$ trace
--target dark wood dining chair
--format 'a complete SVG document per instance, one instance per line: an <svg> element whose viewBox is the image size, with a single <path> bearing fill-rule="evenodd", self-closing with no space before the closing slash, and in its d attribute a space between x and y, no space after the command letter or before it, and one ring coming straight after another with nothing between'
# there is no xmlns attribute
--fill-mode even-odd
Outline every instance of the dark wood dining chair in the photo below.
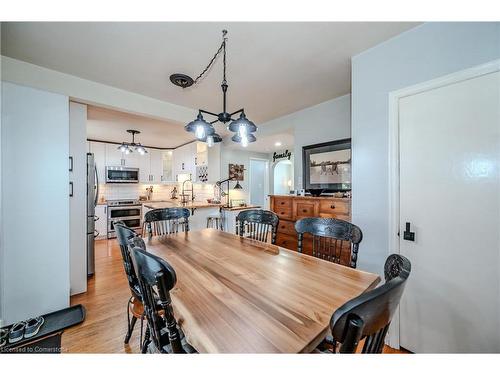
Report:
<svg viewBox="0 0 500 375"><path fill-rule="evenodd" d="M177 279L175 271L169 263L161 258L151 254L140 248L137 247L132 249L133 257L137 266L137 273L142 294L148 326L151 337L146 344L149 348L149 352L172 353L195 353L196 351L187 343L183 334L175 318L170 295L170 291L174 288Z"/></svg>
<svg viewBox="0 0 500 375"><path fill-rule="evenodd" d="M359 248L359 245L363 237L361 229L352 223L343 220L331 218L305 218L298 220L295 224L295 228L298 235L298 251L302 253L304 242L304 234L308 234L312 235L312 255L318 258L356 268Z"/></svg>
<svg viewBox="0 0 500 375"><path fill-rule="evenodd" d="M128 326L125 338L124 343L128 344L135 326L137 319L141 319L141 328L144 317L144 309L142 301L142 297L138 279L135 272L134 267L130 254L130 247L138 247L145 249L145 243L133 230L129 228L121 221L116 221L114 225L116 231L122 257L122 259L129 286L131 292L131 296L127 303L127 320ZM131 313L133 317L129 317Z"/></svg>
<svg viewBox="0 0 500 375"><path fill-rule="evenodd" d="M150 211L145 214L145 217L142 230L143 236L146 234L151 236L172 234L180 231L185 232L189 231L189 220L190 212L188 208L172 207L174 208L155 209Z"/></svg>
<svg viewBox="0 0 500 375"><path fill-rule="evenodd" d="M275 244L276 240L276 236L279 219L277 215L272 211L252 209L253 210L246 210L242 211L237 215L236 222L237 233L242 237L246 237L267 243L269 233L271 233L271 243Z"/></svg>
<svg viewBox="0 0 500 375"><path fill-rule="evenodd" d="M384 284L349 301L335 311L330 322L330 327L332 334L332 352L349 353L355 353L361 340L365 340L361 353L381 353L384 346L384 341L393 316L400 302L406 283L411 271L411 262L402 255L392 254L386 259L384 270L385 280Z"/></svg>

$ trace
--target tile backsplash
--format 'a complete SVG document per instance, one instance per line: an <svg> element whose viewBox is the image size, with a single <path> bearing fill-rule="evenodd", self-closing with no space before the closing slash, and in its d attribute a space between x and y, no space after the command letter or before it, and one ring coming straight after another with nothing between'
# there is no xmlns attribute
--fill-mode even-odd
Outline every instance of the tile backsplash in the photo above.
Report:
<svg viewBox="0 0 500 375"><path fill-rule="evenodd" d="M169 200L173 188L177 185L178 197L182 189L182 184L140 184L99 184L99 203L106 200L123 199L137 199L141 196L147 196L146 188L153 186L152 200ZM194 193L196 201L205 201L206 199L214 197L214 184L198 184L194 183Z"/></svg>

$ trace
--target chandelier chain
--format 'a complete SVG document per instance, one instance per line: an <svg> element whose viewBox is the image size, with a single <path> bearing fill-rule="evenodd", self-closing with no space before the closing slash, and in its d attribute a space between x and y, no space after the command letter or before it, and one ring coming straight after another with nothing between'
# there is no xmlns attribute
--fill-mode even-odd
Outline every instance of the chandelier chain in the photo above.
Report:
<svg viewBox="0 0 500 375"><path fill-rule="evenodd" d="M223 73L223 84L227 83L226 82L226 53L225 49L227 38L226 36L227 32L226 30L223 30L223 40L219 48L206 67L196 78L194 81L194 84L197 84L198 82L212 66L221 52L225 52L223 54L223 66L224 64Z"/></svg>

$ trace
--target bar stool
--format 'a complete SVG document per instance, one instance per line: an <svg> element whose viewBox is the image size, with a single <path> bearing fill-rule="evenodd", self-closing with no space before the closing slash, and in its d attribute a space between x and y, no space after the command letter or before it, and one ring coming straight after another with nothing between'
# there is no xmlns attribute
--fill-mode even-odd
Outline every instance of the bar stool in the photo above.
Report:
<svg viewBox="0 0 500 375"><path fill-rule="evenodd" d="M223 230L223 220L221 215L209 215L208 217L207 215L207 220L206 227L208 228L212 228L216 229Z"/></svg>

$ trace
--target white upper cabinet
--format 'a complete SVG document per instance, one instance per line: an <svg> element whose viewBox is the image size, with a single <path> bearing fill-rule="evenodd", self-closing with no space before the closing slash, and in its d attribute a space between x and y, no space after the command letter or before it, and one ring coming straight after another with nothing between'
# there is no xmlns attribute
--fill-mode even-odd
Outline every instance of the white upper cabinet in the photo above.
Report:
<svg viewBox="0 0 500 375"><path fill-rule="evenodd" d="M173 174L176 181L179 174L191 174L193 182L204 183L212 183L220 180L220 144L217 144L210 148L203 142L193 142L178 148L173 151Z"/></svg>
<svg viewBox="0 0 500 375"><path fill-rule="evenodd" d="M143 183L150 183L152 182L151 178L150 167L151 149L145 149L148 151L146 154L142 155L136 152L133 152L136 154L136 158L137 164L133 166L139 168L139 181Z"/></svg>
<svg viewBox="0 0 500 375"><path fill-rule="evenodd" d="M125 165L125 161L123 153L118 149L118 145L114 144L110 144L106 143L105 146L106 166L121 166ZM95 142L98 143L100 142Z"/></svg>
<svg viewBox="0 0 500 375"><path fill-rule="evenodd" d="M151 182L158 183L163 182L162 175L163 177L163 154L162 150L156 149L149 149L150 163L150 168Z"/></svg>
<svg viewBox="0 0 500 375"><path fill-rule="evenodd" d="M170 182L175 181L174 170L173 150L169 150L167 151L162 151L162 172L161 181L164 182Z"/></svg>

